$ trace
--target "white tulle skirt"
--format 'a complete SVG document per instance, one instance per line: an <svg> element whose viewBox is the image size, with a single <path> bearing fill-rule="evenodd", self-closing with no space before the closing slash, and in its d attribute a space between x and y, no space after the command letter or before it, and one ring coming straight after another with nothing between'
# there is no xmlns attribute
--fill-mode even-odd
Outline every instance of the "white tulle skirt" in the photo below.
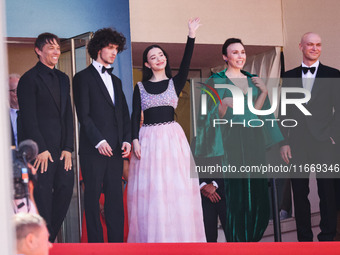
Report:
<svg viewBox="0 0 340 255"><path fill-rule="evenodd" d="M190 175L190 167L194 167L190 148L184 133L181 127L178 123L174 122L169 124L150 126L144 126L140 129L141 159L139 160L133 155L131 159L129 172L127 201L128 205L129 231L128 242L206 242L204 227L199 184L199 180Z"/></svg>

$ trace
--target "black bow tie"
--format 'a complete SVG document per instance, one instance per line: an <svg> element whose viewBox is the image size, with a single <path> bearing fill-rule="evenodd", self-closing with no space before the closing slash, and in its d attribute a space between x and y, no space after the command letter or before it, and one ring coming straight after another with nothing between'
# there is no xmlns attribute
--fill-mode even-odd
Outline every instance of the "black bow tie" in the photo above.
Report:
<svg viewBox="0 0 340 255"><path fill-rule="evenodd" d="M305 75L308 71L309 70L313 75L316 69L316 67L302 67L302 70Z"/></svg>
<svg viewBox="0 0 340 255"><path fill-rule="evenodd" d="M107 68L103 66L102 68L102 72L103 74L106 70L108 74L112 74L113 68L114 67L108 68Z"/></svg>

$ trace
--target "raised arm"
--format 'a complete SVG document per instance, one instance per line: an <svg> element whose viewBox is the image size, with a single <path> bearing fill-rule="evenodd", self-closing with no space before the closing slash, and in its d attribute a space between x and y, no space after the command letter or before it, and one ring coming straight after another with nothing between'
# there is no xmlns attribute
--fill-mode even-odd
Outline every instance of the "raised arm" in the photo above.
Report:
<svg viewBox="0 0 340 255"><path fill-rule="evenodd" d="M196 30L201 26L200 22L200 18L196 17L198 18L192 19L190 19L188 23L189 32L188 35L190 38L195 38L196 36Z"/></svg>
<svg viewBox="0 0 340 255"><path fill-rule="evenodd" d="M201 26L199 17L194 19L190 19L188 23L188 28L189 28L187 41L185 51L183 56L178 74L173 78L176 91L176 92L178 96L184 87L187 79L191 60L194 48L194 45L196 34L197 29Z"/></svg>

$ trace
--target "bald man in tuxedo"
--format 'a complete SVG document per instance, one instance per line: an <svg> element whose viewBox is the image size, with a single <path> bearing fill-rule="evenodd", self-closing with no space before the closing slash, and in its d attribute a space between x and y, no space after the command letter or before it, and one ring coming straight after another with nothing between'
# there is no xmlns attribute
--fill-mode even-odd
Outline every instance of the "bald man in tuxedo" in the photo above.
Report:
<svg viewBox="0 0 340 255"><path fill-rule="evenodd" d="M299 123L294 127L282 127L281 129L285 138L281 145L280 151L282 159L287 163L292 163L293 165L310 167L313 164L326 164L328 168L333 167L336 159L335 152L336 144L340 143L340 71L322 64L319 60L321 54L322 46L321 37L315 33L310 32L303 35L300 42L299 47L302 53L302 64L284 74L283 87L298 87L308 89L311 93L311 99L304 106L312 115L306 116L294 105L287 105L287 115L278 117L281 119L294 119ZM318 235L318 241L332 241L336 231L336 222L335 179L332 178L332 172L316 174L317 180L318 193L320 200L320 214L321 218L320 225L321 232ZM313 241L313 233L311 229L311 214L310 203L308 199L309 189L309 173L307 172L298 178L292 178L292 184L298 241ZM291 93L287 98L301 98L301 94Z"/></svg>

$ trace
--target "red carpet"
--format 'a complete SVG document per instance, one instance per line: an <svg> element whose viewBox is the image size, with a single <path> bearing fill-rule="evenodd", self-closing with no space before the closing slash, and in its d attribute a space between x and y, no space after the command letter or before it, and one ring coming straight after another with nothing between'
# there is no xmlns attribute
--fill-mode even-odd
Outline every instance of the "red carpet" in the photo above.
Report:
<svg viewBox="0 0 340 255"><path fill-rule="evenodd" d="M268 255L295 255L320 255L324 254L331 255L340 255L340 242L322 242L307 243L283 242L281 243L229 243L205 244L201 243L197 244L189 243L161 244L128 244L124 243L118 244L89 244L85 243L79 244L54 244L52 249L50 251L50 255L107 255L118 254L125 255L136 254L140 255L147 254L163 254L161 255L174 254L178 255L183 254L193 254L198 255L202 254L225 255Z"/></svg>

